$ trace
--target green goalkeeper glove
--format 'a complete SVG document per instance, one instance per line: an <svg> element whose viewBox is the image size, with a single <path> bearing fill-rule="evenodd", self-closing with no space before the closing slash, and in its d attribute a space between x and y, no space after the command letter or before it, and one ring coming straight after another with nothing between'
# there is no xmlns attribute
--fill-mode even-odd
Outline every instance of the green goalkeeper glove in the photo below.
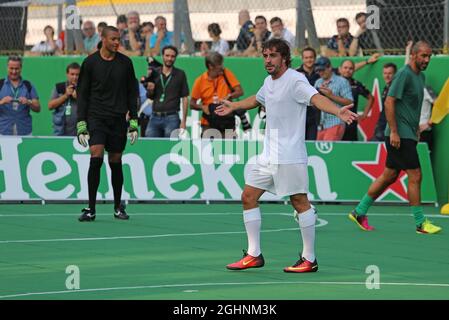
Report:
<svg viewBox="0 0 449 320"><path fill-rule="evenodd" d="M134 144L137 139L138 135L138 121L135 119L131 119L129 122L128 135L131 144Z"/></svg>
<svg viewBox="0 0 449 320"><path fill-rule="evenodd" d="M90 138L89 133L87 129L87 125L86 121L80 121L78 122L77 123L77 135L78 141L82 146L87 147L88 145L88 141Z"/></svg>

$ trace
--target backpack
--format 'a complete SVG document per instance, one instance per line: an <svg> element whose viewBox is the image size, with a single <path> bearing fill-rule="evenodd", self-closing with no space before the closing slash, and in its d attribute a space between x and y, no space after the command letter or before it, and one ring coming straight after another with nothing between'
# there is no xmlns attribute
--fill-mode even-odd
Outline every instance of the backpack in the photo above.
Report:
<svg viewBox="0 0 449 320"><path fill-rule="evenodd" d="M63 135L64 133L65 121L65 105L63 104L54 110L52 117L53 123L54 135L59 136ZM56 90L59 95L63 95L65 93L66 87L66 82L56 83Z"/></svg>

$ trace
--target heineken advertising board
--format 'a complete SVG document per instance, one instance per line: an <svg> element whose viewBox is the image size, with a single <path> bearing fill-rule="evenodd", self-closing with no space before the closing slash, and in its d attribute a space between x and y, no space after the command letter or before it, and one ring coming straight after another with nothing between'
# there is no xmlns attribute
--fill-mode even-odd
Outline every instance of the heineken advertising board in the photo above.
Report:
<svg viewBox="0 0 449 320"><path fill-rule="evenodd" d="M124 199L147 201L156 200L230 200L239 201L244 184L244 178L250 168L255 162L263 147L261 141L185 140L166 140L140 139L134 146L128 144L122 159L125 179L123 194ZM74 138L32 137L6 137L0 137L0 200L83 200L88 198L87 177L90 155L88 149L80 146ZM386 152L384 144L371 142L352 143L338 142L311 142L306 144L308 152L309 198L313 201L338 202L357 201L365 194L372 181L382 173L384 167ZM436 203L436 194L427 145L419 143L418 148L423 173L422 192L422 203ZM407 202L407 176L403 171L398 180L380 196L379 201L403 203ZM106 154L104 164L101 169L102 175L97 200L113 200L113 194L110 178L110 172ZM262 199L267 201L284 200L267 192Z"/></svg>

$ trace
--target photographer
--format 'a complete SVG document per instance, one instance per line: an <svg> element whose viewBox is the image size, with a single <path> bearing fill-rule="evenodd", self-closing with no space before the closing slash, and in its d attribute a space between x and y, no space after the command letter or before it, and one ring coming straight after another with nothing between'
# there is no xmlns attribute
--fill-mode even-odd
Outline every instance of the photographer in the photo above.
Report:
<svg viewBox="0 0 449 320"><path fill-rule="evenodd" d="M57 83L52 92L50 100L48 103L48 110L54 110L52 119L53 123L54 135L59 136L75 136L77 133L76 127L77 117L77 99L76 88L80 71L80 65L77 63L70 63L66 69L66 75L67 79L65 82Z"/></svg>
<svg viewBox="0 0 449 320"><path fill-rule="evenodd" d="M10 56L7 60L7 77L4 79L0 79L0 135L32 135L32 120L30 111L36 112L40 112L40 105L35 87L28 80L24 80L21 75L22 69L22 59L18 56Z"/></svg>
<svg viewBox="0 0 449 320"><path fill-rule="evenodd" d="M202 133L201 137L214 135L217 138L235 138L235 113L228 116L219 116L213 111L224 99L229 100L238 98L243 95L243 91L238 81L234 75L230 70L223 67L223 56L217 52L210 52L205 59L206 71L196 79L192 91L190 105L193 110L199 110L203 112L201 120ZM244 131L250 129L251 127L247 120L245 112L237 114L241 119ZM205 132L209 129L216 129L208 134ZM197 104L199 99L201 99L201 104ZM220 136L216 135L218 129Z"/></svg>
<svg viewBox="0 0 449 320"><path fill-rule="evenodd" d="M174 67L178 51L176 47L170 45L162 48L162 55L163 63L162 67L155 68L150 65L150 72L148 77L141 80L145 85L147 89L147 97L153 101L153 108L150 120L146 130L145 137L162 137L169 138L174 130L179 128L185 130L186 126L189 89L186 76L184 71ZM182 100L182 121L179 117L180 100Z"/></svg>

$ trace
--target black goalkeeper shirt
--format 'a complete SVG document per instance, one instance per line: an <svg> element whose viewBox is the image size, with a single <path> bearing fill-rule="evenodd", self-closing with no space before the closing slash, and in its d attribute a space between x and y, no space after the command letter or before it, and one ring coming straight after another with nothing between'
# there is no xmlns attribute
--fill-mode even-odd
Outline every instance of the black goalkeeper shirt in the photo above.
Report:
<svg viewBox="0 0 449 320"><path fill-rule="evenodd" d="M85 120L89 117L106 118L119 116L123 116L129 111L131 119L137 119L138 91L138 85L131 60L126 56L117 52L113 60L104 60L101 56L99 50L86 58L82 64L79 78L77 91L78 111L78 121Z"/></svg>

